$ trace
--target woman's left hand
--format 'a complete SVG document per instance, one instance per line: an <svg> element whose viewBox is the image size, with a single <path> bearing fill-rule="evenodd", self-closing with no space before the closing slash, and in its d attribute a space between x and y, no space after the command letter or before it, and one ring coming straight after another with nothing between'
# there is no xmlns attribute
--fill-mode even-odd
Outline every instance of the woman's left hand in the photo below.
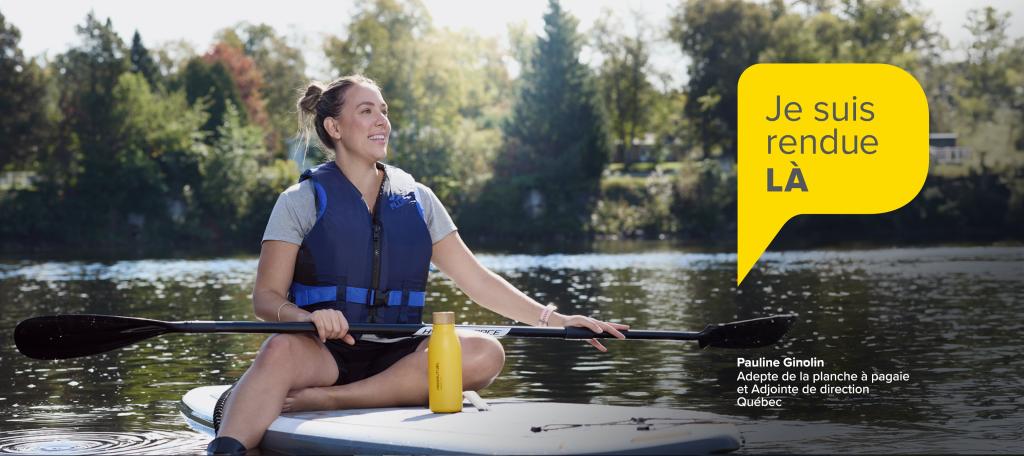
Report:
<svg viewBox="0 0 1024 456"><path fill-rule="evenodd" d="M596 333L602 333L607 332L619 339L625 339L625 336L619 330L629 330L629 325L602 321L583 315L569 315L564 317L563 326L569 326L584 327L589 329ZM603 353L608 351L606 347L596 339L589 339L588 342Z"/></svg>

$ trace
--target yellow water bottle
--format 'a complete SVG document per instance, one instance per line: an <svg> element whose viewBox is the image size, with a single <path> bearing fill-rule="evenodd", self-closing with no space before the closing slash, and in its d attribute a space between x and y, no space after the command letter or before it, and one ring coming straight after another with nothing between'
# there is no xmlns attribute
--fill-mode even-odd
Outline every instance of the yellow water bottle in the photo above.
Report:
<svg viewBox="0 0 1024 456"><path fill-rule="evenodd" d="M462 360L460 343L455 331L453 312L434 312L433 317L433 325L431 334L428 344L428 375L429 407L433 413L445 413L460 412L462 408Z"/></svg>

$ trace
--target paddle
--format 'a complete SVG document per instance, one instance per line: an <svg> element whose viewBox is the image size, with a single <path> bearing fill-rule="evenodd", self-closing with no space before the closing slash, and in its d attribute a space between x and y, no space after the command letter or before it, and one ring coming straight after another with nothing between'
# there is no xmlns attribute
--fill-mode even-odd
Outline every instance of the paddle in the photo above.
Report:
<svg viewBox="0 0 1024 456"><path fill-rule="evenodd" d="M25 355L37 359L65 359L102 353L167 333L296 333L315 332L314 324L308 322L298 323L195 321L172 322L120 316L73 314L29 318L19 323L15 329L15 340L18 350ZM795 321L796 315L788 314L707 326L701 332L688 332L637 330L622 331L627 339L662 340L697 340L701 349L708 346L723 348L752 348L770 345L778 341ZM575 339L607 338L614 337L607 333L597 334L588 329L576 327L559 328L515 326L485 326L459 325L459 329L478 331L496 336ZM348 332L355 334L375 334L381 336L398 336L429 335L432 326L417 324L352 324Z"/></svg>

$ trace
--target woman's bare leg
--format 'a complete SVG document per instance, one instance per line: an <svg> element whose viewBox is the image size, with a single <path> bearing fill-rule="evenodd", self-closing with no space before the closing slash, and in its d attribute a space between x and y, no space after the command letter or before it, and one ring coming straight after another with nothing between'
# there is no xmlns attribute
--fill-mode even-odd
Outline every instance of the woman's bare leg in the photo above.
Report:
<svg viewBox="0 0 1024 456"><path fill-rule="evenodd" d="M338 378L338 368L328 349L318 340L307 335L291 334L276 334L268 339L263 345L253 364L241 378L225 404L224 418L217 435L236 438L247 448L256 448L269 425L279 416L286 396L291 389L333 385Z"/></svg>
<svg viewBox="0 0 1024 456"><path fill-rule="evenodd" d="M297 388L288 395L285 404L285 411L363 408L424 405L428 400L427 371L427 340L423 340L415 352L407 355L379 374L350 384L320 388L315 387L301 389ZM504 365L504 352L500 343L491 336L469 331L458 331L463 357L463 389L468 390L479 390L489 385L500 373Z"/></svg>

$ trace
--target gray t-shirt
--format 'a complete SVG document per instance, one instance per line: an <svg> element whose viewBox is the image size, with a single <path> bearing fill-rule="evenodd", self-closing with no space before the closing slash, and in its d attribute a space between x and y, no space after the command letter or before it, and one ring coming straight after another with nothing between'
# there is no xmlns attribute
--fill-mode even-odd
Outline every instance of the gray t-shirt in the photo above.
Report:
<svg viewBox="0 0 1024 456"><path fill-rule="evenodd" d="M300 245L305 237L313 227L316 221L315 200L311 180L305 180L300 183L293 185L281 193L272 211L262 241L277 240ZM417 182L415 190L417 200L423 209L425 218L430 234L432 243L436 243L457 229L452 219L436 195L426 186Z"/></svg>

